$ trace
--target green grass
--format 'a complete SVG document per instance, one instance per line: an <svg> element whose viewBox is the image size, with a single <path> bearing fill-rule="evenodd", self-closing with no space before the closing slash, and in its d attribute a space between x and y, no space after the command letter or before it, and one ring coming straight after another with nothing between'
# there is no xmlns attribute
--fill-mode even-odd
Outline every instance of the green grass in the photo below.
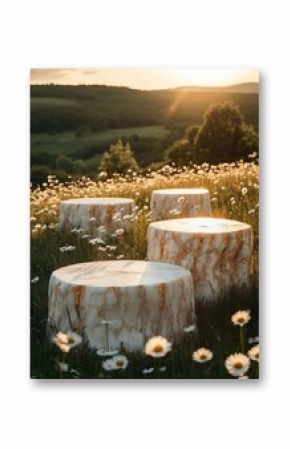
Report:
<svg viewBox="0 0 290 449"><path fill-rule="evenodd" d="M40 152L47 152L56 155L65 154L69 154L86 147L91 146L97 143L103 143L115 141L124 136L128 138L134 135L138 136L141 138L152 137L161 138L165 136L170 132L161 125L156 126L148 126L127 128L111 129L94 133L87 133L80 137L76 137L74 132L65 132L57 134L31 134L31 153L36 154ZM48 98L47 100L52 100Z"/></svg>
<svg viewBox="0 0 290 449"><path fill-rule="evenodd" d="M46 97L32 97L31 100L31 108L35 109L40 108L52 107L54 108L60 106L60 107L65 106L74 106L78 104L77 101L64 98Z"/></svg>

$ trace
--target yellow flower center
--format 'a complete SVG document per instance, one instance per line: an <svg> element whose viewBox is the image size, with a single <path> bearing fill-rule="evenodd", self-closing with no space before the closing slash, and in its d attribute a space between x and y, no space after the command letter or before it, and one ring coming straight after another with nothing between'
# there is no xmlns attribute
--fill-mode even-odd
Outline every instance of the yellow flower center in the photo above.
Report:
<svg viewBox="0 0 290 449"><path fill-rule="evenodd" d="M124 361L120 359L119 358L116 362L116 364L119 368L120 367L124 366Z"/></svg>
<svg viewBox="0 0 290 449"><path fill-rule="evenodd" d="M163 351L163 346L160 344L156 344L153 349L154 352L159 353Z"/></svg>
<svg viewBox="0 0 290 449"><path fill-rule="evenodd" d="M200 360L206 360L207 358L208 357L204 354L201 354L200 356Z"/></svg>
<svg viewBox="0 0 290 449"><path fill-rule="evenodd" d="M241 317L238 319L238 323L242 324L243 322L244 324L245 319Z"/></svg>
<svg viewBox="0 0 290 449"><path fill-rule="evenodd" d="M72 344L73 342L74 344L74 337L70 336L68 336L68 341L67 339L68 343Z"/></svg>
<svg viewBox="0 0 290 449"><path fill-rule="evenodd" d="M233 366L234 366L235 369L241 369L243 366L244 365L240 362L235 362Z"/></svg>

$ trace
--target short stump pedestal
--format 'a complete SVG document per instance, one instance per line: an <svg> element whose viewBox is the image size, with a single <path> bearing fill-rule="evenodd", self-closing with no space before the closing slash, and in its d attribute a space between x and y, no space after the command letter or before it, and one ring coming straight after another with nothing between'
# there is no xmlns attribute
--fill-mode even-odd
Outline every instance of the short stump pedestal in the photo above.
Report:
<svg viewBox="0 0 290 449"><path fill-rule="evenodd" d="M170 189L156 190L151 193L150 205L152 214L153 221L163 220L177 218L195 217L206 216L210 216L211 212L211 203L210 194L207 189L199 188L187 188L185 189Z"/></svg>
<svg viewBox="0 0 290 449"><path fill-rule="evenodd" d="M249 284L252 265L251 261L252 251L252 230L250 226L244 223L231 220L214 218L190 218L186 219L168 220L150 224L148 231L148 259L152 261L167 262L182 266L191 271L193 277L195 293L195 300L203 302L216 300L232 287L243 287Z"/></svg>
<svg viewBox="0 0 290 449"><path fill-rule="evenodd" d="M99 226L104 226L108 232L113 232L116 228L125 227L129 221L123 220L124 215L128 215L132 214L135 205L134 200L126 198L80 198L67 200L60 203L60 225L68 229L71 228L80 228L85 232L91 232Z"/></svg>
<svg viewBox="0 0 290 449"><path fill-rule="evenodd" d="M49 285L49 322L54 324L59 331L66 332L70 330L84 333L90 347L102 350L106 344L104 322L109 321L109 339L111 349L119 349L121 344L129 351L143 350L147 339L156 335L161 335L167 338L172 342L182 335L184 327L192 323L195 317L194 312L194 297L192 277L190 272L186 269L169 264L140 261L106 261L100 262L82 263L61 268L52 273Z"/></svg>

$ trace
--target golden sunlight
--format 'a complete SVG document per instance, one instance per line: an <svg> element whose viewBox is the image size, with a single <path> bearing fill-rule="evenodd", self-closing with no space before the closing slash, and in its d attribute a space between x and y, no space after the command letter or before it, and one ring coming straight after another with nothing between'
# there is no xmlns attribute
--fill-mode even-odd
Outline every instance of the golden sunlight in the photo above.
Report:
<svg viewBox="0 0 290 449"><path fill-rule="evenodd" d="M31 84L46 84L50 83L75 85L80 84L101 84L115 86L124 86L137 89L151 90L173 88L183 86L200 86L204 87L221 86L225 86L248 82L259 82L259 74L257 70L253 69L204 69L182 68L175 69L163 68L133 68L135 69L127 68L64 68L60 69L31 69Z"/></svg>

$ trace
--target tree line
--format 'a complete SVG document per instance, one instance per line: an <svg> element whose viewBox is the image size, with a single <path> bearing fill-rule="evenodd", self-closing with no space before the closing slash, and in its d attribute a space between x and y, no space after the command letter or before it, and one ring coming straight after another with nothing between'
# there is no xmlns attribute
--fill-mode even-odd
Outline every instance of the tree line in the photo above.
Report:
<svg viewBox="0 0 290 449"><path fill-rule="evenodd" d="M164 125L171 129L177 126L186 127L201 122L204 110L213 102L231 101L238 104L247 123L251 123L254 127L258 128L258 94L247 94L220 92L197 92L174 90L144 91L120 87L98 86L80 86L36 85L31 87L31 133L47 133L52 134L67 131L81 132L86 131L99 131L107 129L127 128L139 126Z"/></svg>

